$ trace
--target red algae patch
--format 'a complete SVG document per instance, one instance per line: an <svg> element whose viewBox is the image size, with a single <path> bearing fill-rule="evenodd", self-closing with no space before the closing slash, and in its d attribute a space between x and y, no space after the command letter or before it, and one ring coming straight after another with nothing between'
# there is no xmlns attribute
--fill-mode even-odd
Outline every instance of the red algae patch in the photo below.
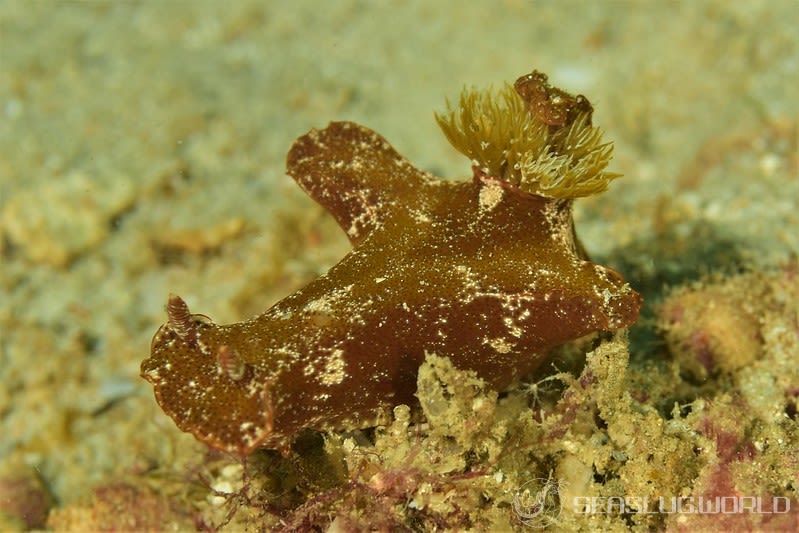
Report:
<svg viewBox="0 0 799 533"><path fill-rule="evenodd" d="M705 282L675 289L658 308L658 326L662 333L670 353L688 375L701 381L715 374L730 374L751 365L762 358L775 336L798 336L796 300L799 296L799 266L795 260L774 273L753 272L714 282Z"/></svg>

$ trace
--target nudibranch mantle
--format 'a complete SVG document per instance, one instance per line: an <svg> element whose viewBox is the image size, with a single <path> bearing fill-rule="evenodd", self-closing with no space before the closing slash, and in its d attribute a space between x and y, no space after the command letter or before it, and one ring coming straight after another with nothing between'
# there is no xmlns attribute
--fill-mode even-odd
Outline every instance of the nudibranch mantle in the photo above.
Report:
<svg viewBox="0 0 799 533"><path fill-rule="evenodd" d="M296 141L287 157L288 172L306 192L330 212L350 238L354 249L322 276L249 321L226 325L216 324L203 315L191 314L183 299L171 294L167 307L168 320L153 337L150 356L141 365L142 376L153 384L157 401L178 426L213 448L244 456L260 446L285 450L300 429L356 429L386 422L394 405L414 403L417 373L427 351L449 357L458 368L475 371L493 387L502 389L540 364L548 349L592 332L627 327L636 320L642 300L614 271L585 260L573 235L570 199L551 198L523 190L521 186L476 168L472 180L446 182L416 168L376 133L352 122L334 122L322 130L313 130Z"/></svg>

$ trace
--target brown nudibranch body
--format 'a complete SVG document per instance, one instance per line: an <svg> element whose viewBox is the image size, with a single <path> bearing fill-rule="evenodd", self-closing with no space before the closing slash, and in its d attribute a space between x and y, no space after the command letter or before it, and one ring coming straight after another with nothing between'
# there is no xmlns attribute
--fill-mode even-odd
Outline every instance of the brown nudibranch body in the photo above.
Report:
<svg viewBox="0 0 799 533"><path fill-rule="evenodd" d="M614 271L582 259L572 228L571 199L562 188L585 192L584 180L594 180L589 187L601 190L614 175L599 176L609 155L607 143L567 151L580 139L597 142L600 136L590 123L590 104L581 96L575 108L545 111L547 90L562 107L565 93L549 87L543 74L534 73L535 91L523 83L516 104L506 93L507 107L480 104L471 117L438 118L453 144L474 159L474 178L464 181L442 181L412 166L375 132L351 122L337 122L299 138L287 155L288 172L307 193L329 210L350 238L355 248L327 273L255 318L236 324L220 325L203 316L191 314L181 298L170 295L167 322L155 333L149 358L142 363L142 376L153 384L157 401L178 426L213 448L244 455L259 447L286 448L297 431L304 429L365 428L385 421L395 405L414 403L417 371L427 351L449 357L457 367L472 370L498 390L537 367L549 348L592 332L627 327L636 320L642 300ZM507 155L504 167L486 163L459 144L473 118L484 128L493 117L496 128L504 124L494 114L523 113L519 123L530 122L545 139L525 153ZM511 130L504 134L509 145L529 148L533 140L516 138ZM560 183L548 173L558 161L568 182ZM564 117L561 124L542 121L537 115ZM507 162L519 161L518 173L511 174ZM599 168L589 176L578 167Z"/></svg>

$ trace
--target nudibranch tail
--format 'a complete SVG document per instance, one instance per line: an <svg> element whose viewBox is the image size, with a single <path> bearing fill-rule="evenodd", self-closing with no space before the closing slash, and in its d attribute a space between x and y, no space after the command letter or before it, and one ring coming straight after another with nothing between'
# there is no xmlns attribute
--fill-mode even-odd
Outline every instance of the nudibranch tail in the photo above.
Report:
<svg viewBox="0 0 799 533"><path fill-rule="evenodd" d="M514 84L514 89L525 103L530 114L533 118L549 127L553 131L575 123L579 116L587 117L586 126L591 126L591 116L593 112L593 108L587 98L582 95L573 96L566 92L549 84L547 75L534 70L532 73L519 77Z"/></svg>

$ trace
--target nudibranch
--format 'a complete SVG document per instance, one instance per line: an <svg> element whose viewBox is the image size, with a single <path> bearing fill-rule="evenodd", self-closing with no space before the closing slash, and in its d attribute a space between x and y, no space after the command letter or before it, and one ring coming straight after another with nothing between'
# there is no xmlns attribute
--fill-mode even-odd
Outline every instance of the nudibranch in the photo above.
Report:
<svg viewBox="0 0 799 533"><path fill-rule="evenodd" d="M629 327L637 319L642 299L615 271L588 261L575 237L572 220L572 199L602 192L617 175L604 171L612 155L612 144L602 142L600 131L591 124L592 107L587 99L552 87L542 73L534 72L497 91L464 90L457 108L435 117L452 145L473 160L473 178L460 181L442 180L414 167L379 134L352 122L336 122L298 138L287 155L287 171L307 193L331 213L349 237L354 249L328 272L251 320L228 325L217 324L204 315L192 314L180 296L169 296L166 322L153 337L150 356L141 365L141 375L153 385L157 402L179 427L213 448L243 456L260 447L285 450L300 429L332 430L364 428L386 422L394 405L415 403L417 371L427 352L449 357L458 368L472 370L499 391L538 367L549 349L590 333Z"/></svg>

